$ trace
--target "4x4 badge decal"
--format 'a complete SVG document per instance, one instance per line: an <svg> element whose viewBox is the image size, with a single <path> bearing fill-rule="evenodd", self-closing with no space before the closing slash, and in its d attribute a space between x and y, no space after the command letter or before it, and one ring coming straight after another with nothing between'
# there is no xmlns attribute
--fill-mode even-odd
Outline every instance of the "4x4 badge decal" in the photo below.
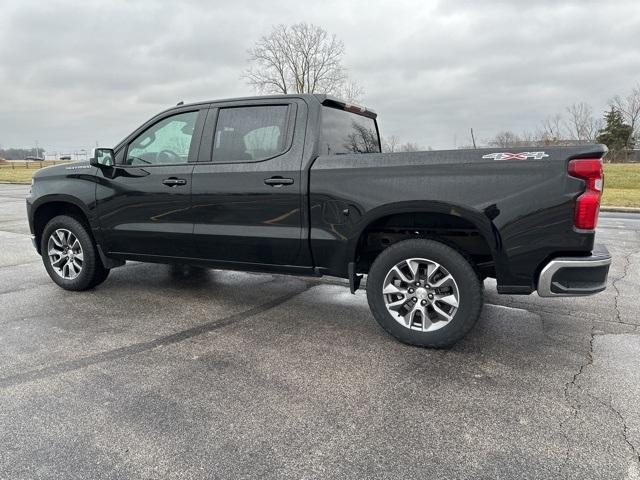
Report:
<svg viewBox="0 0 640 480"><path fill-rule="evenodd" d="M503 152L488 154L482 156L483 159L506 160L525 160L529 158L539 160L550 156L543 151L541 152L527 152L515 153Z"/></svg>

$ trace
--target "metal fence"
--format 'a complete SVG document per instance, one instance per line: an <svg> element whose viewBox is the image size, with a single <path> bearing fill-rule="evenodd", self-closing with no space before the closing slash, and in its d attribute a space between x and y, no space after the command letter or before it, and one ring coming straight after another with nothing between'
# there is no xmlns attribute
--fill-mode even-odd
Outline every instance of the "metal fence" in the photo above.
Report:
<svg viewBox="0 0 640 480"><path fill-rule="evenodd" d="M34 161L0 160L0 168L5 169L38 169L53 165L63 164L70 163L70 161L64 160L56 160Z"/></svg>
<svg viewBox="0 0 640 480"><path fill-rule="evenodd" d="M640 163L640 150L626 150L618 151L610 150L606 156L604 160L607 163Z"/></svg>

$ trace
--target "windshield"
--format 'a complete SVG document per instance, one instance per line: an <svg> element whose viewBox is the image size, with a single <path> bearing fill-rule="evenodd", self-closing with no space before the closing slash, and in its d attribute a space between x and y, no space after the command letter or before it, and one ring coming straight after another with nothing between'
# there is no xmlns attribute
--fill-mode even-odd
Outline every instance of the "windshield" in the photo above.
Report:
<svg viewBox="0 0 640 480"><path fill-rule="evenodd" d="M322 106L322 117L320 155L332 155L354 153L380 153L380 145L378 133L374 119L328 106Z"/></svg>

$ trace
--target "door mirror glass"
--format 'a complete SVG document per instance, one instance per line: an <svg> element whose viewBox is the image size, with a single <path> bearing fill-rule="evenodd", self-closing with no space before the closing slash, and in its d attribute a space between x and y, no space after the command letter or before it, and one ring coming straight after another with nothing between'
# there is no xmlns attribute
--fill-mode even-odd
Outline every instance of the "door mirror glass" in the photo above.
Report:
<svg viewBox="0 0 640 480"><path fill-rule="evenodd" d="M90 160L90 164L97 167L110 167L114 166L115 162L115 154L113 149L107 148L95 148L92 156Z"/></svg>

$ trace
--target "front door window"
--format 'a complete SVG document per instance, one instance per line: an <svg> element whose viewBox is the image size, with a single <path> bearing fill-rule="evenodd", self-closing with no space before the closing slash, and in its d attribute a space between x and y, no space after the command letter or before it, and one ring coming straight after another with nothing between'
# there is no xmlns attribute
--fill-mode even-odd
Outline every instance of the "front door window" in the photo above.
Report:
<svg viewBox="0 0 640 480"><path fill-rule="evenodd" d="M129 146L125 164L133 166L166 165L185 164L188 160L198 111L177 114L166 118L148 128L132 141Z"/></svg>

